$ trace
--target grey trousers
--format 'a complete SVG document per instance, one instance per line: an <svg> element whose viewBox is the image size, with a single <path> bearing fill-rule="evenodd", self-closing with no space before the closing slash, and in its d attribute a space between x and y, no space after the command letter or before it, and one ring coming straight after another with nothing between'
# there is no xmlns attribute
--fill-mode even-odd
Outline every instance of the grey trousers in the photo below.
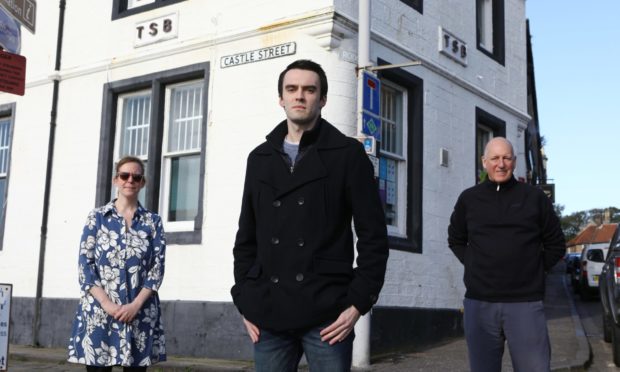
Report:
<svg viewBox="0 0 620 372"><path fill-rule="evenodd" d="M550 372L550 358L551 352L544 310L543 301L508 303L494 303L464 298L464 326L470 364L471 372L500 372L505 343L507 343L515 372Z"/></svg>

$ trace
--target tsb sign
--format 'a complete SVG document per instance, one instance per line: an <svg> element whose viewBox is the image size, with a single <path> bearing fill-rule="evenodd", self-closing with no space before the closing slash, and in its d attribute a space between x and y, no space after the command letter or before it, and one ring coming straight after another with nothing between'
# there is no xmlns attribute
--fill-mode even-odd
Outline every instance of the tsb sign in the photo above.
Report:
<svg viewBox="0 0 620 372"><path fill-rule="evenodd" d="M135 47L139 47L150 44L178 37L178 13L174 13L169 15L164 16L140 23L136 24L135 32L134 45Z"/></svg>

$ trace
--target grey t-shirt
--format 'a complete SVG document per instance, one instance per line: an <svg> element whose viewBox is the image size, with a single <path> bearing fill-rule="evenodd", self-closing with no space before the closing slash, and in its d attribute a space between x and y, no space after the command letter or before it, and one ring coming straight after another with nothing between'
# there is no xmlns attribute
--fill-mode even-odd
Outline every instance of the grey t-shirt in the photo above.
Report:
<svg viewBox="0 0 620 372"><path fill-rule="evenodd" d="M294 166L299 150L299 143L295 143L289 142L285 139L283 143L283 148L284 152L288 155L291 161L291 165Z"/></svg>

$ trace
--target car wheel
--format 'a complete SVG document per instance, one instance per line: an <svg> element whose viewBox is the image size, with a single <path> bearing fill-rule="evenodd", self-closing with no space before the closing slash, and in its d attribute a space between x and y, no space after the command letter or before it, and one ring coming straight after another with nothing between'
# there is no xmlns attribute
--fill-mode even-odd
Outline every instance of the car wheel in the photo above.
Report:
<svg viewBox="0 0 620 372"><path fill-rule="evenodd" d="M620 327L614 323L613 321L611 325L612 335L612 348L613 358L615 365L620 367Z"/></svg>
<svg viewBox="0 0 620 372"><path fill-rule="evenodd" d="M603 335L604 341L608 343L612 342L612 327L613 319L611 319L611 314L605 314L605 310L603 308Z"/></svg>

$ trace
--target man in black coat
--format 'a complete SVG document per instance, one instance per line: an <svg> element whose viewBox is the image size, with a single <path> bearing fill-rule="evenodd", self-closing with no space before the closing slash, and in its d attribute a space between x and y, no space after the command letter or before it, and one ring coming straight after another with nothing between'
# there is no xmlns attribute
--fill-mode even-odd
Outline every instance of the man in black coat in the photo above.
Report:
<svg viewBox="0 0 620 372"><path fill-rule="evenodd" d="M464 303L464 325L470 364L472 372L501 372L504 344L508 342L514 371L548 372L550 368L550 348L543 303L546 273L565 254L565 241L558 218L549 199L543 191L531 185L517 181L513 174L516 164L516 157L511 143L503 137L496 137L487 144L482 161L488 176L487 180L462 192L454 208L448 230L448 243L455 255L464 265L464 280L466 288Z"/></svg>
<svg viewBox="0 0 620 372"><path fill-rule="evenodd" d="M354 139L345 136L321 117L321 109L326 104L328 83L321 66L309 60L298 60L289 65L280 75L278 82L279 99L287 117L267 136L267 140L252 151L248 158L239 226L233 251L235 284L231 290L233 300L241 315L254 346L256 371L296 371L303 352L311 369L323 371L349 371L351 366L353 328L361 314L367 313L376 302L383 283L388 252L385 218L374 178L373 168L361 144ZM353 268L354 250L352 220L357 234L357 266Z"/></svg>

